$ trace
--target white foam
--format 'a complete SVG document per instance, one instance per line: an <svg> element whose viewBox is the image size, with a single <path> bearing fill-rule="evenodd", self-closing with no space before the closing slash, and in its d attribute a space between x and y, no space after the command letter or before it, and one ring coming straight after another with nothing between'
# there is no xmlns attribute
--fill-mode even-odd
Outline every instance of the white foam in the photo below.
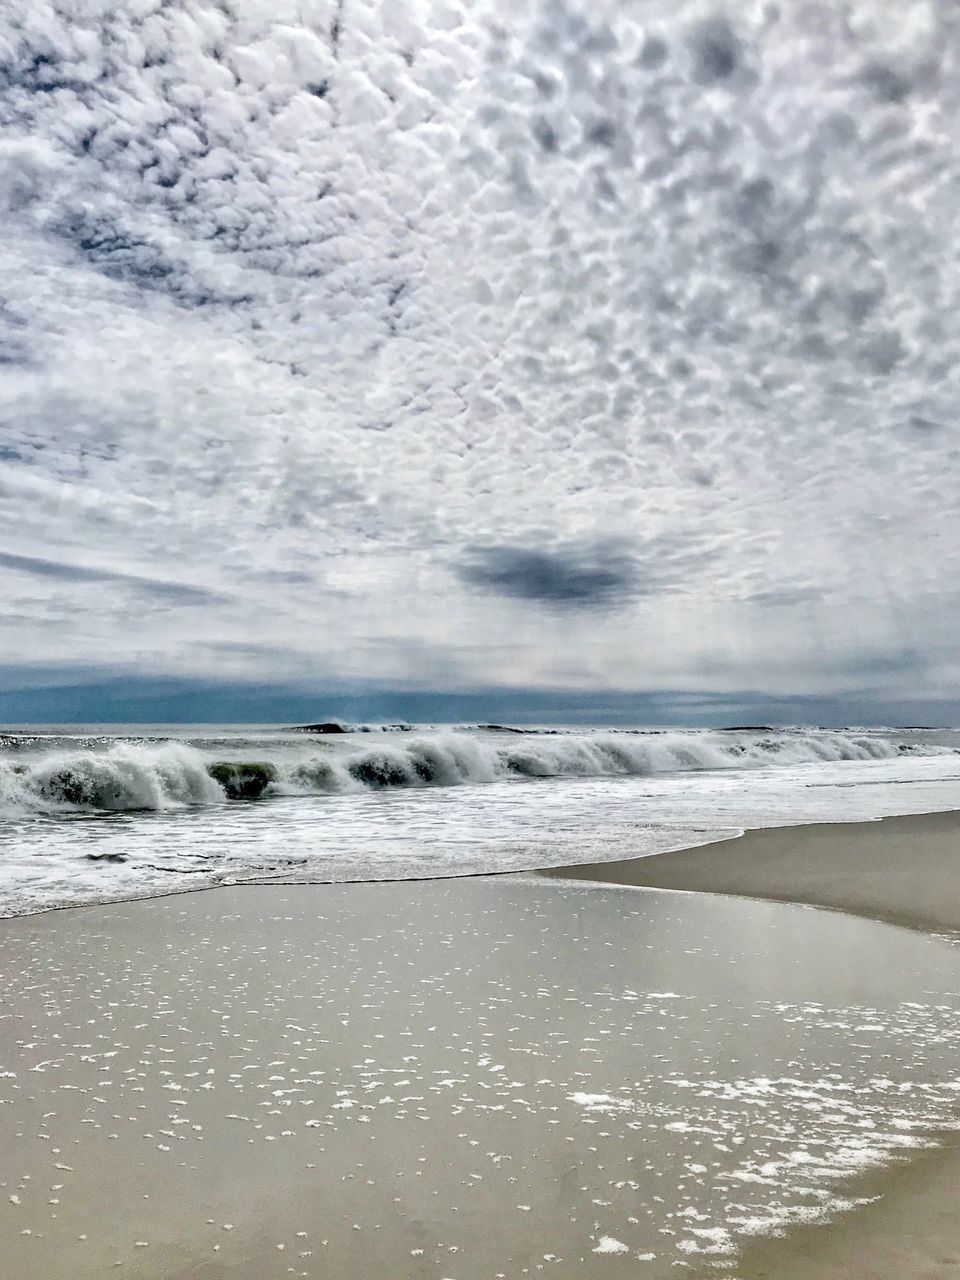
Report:
<svg viewBox="0 0 960 1280"><path fill-rule="evenodd" d="M519 778L652 777L677 773L793 766L822 762L893 760L906 753L917 756L955 753L948 748L865 733L779 731L726 733L710 731L637 734L599 732L521 737L441 731L397 740L395 735L370 745L353 735L323 742L322 753L308 738L257 746L254 763L240 740L234 756L223 761L223 742L215 752L179 742L105 741L100 749L35 751L0 755L0 818L36 813L151 810L223 802L228 796L208 770L234 763L263 770L264 794L293 796L355 793L373 789L479 784Z"/></svg>
<svg viewBox="0 0 960 1280"><path fill-rule="evenodd" d="M593 1253L600 1254L623 1254L629 1252L629 1247L622 1242L611 1236L604 1235L600 1237L598 1243L592 1250Z"/></svg>
<svg viewBox="0 0 960 1280"><path fill-rule="evenodd" d="M42 754L38 759L11 757L0 759L0 817L16 817L34 813L156 810L178 806L217 803L226 799L223 790L210 775L203 754L182 743L145 744L119 741L106 751L54 752Z"/></svg>
<svg viewBox="0 0 960 1280"><path fill-rule="evenodd" d="M946 734L939 744L878 734L837 734L832 732L616 734L598 733L539 735L518 741L513 735L439 731L433 734L341 736L331 742L304 739L179 741L66 741L0 751L0 915L67 904L145 896L239 880L354 880L464 875L638 857L728 838L750 828L828 821L860 821L895 814L960 808L960 763ZM251 770L263 787L262 804L230 799L209 771L226 758L235 785ZM531 761L558 769L551 777L531 772ZM674 993L656 991L640 998L666 1000ZM722 767L704 767L720 753Z"/></svg>

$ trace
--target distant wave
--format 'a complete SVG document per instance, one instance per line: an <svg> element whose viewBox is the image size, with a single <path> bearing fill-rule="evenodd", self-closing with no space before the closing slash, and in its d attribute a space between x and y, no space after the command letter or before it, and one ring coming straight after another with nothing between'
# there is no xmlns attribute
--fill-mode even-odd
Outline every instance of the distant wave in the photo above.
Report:
<svg viewBox="0 0 960 1280"><path fill-rule="evenodd" d="M336 720L291 726L287 732L322 735L342 735L354 733L390 733L411 732L414 726L407 722L397 722L386 724L350 724Z"/></svg>
<svg viewBox="0 0 960 1280"><path fill-rule="evenodd" d="M954 754L952 748L905 743L880 737L847 733L780 731L733 734L717 730L694 733L665 732L634 737L610 733L524 737L520 740L495 742L490 734L446 731L367 746L341 740L317 756L292 756L279 749L258 759L222 759L182 742L117 741L102 749L62 749L30 758L21 754L0 761L0 817L154 810L301 795L361 792L371 789L491 783L499 780L561 777L644 776L676 772L894 758L906 754Z"/></svg>

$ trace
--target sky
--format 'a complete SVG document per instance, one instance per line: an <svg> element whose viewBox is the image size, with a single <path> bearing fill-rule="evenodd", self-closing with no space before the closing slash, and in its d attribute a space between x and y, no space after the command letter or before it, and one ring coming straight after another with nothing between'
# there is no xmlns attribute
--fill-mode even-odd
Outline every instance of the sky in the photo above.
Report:
<svg viewBox="0 0 960 1280"><path fill-rule="evenodd" d="M725 4L677 0L5 0L0 16L0 715L10 719L266 719L346 704L434 718L466 706L519 715L704 722L766 714L790 720L960 722L960 456L956 412L960 387L960 14L947 4L880 0Z"/></svg>

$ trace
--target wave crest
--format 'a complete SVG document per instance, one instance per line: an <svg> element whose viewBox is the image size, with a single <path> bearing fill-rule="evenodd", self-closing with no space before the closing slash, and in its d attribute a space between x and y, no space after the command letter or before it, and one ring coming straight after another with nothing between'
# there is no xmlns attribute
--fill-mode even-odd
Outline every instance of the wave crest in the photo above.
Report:
<svg viewBox="0 0 960 1280"><path fill-rule="evenodd" d="M561 734L496 742L491 736L453 730L367 746L349 740L313 757L283 755L267 760L221 760L185 743L114 742L107 750L62 751L35 758L0 759L0 818L24 814L148 810L295 795L357 792L374 789L491 783L498 780L557 777L634 776L713 769L737 769L828 761L890 759L902 754L941 754L952 749L851 733L781 731L736 734L718 732L654 733L629 737L612 733Z"/></svg>
<svg viewBox="0 0 960 1280"><path fill-rule="evenodd" d="M157 810L176 806L212 803L225 799L225 791L211 775L201 754L183 744L169 743L153 746L119 742L107 752L58 753L29 763L0 762L0 813L4 816L40 812Z"/></svg>

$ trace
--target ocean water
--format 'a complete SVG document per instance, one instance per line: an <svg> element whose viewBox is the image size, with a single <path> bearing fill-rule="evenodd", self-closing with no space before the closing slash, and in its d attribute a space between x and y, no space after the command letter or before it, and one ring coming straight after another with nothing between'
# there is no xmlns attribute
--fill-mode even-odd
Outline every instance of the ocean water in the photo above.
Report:
<svg viewBox="0 0 960 1280"><path fill-rule="evenodd" d="M127 899L241 881L347 881L457 876L634 857L724 839L745 829L817 821L858 821L896 814L960 808L960 732L951 730L823 729L652 730L419 726L361 727L348 732L316 734L261 726L153 726L29 727L0 731L0 914L11 915L76 903Z"/></svg>

